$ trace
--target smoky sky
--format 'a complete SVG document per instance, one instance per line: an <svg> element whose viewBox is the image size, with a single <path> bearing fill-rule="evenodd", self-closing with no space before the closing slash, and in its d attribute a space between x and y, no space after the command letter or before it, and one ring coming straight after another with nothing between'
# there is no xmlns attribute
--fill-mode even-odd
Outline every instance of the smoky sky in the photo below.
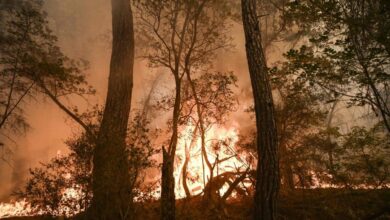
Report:
<svg viewBox="0 0 390 220"><path fill-rule="evenodd" d="M78 99L63 100L69 105L77 105L82 109L95 104L103 104L106 95L111 49L111 26L111 9L110 1L104 0L46 0L45 4L50 26L59 39L59 45L66 55L74 59L86 59L91 66L87 71L88 81L97 91L96 96L88 98L88 102ZM22 186L28 174L28 169L38 166L40 162L46 162L60 152L66 153L66 146L63 142L82 130L75 124L48 99L42 98L36 101L30 101L25 107L26 116L31 128L23 135L14 137L16 143L12 145L13 154L11 164L0 161L0 200L8 199L12 191ZM232 21L233 25L231 31L235 47L229 51L221 51L216 58L214 64L215 71L233 71L239 79L236 91L240 97L238 111L231 114L226 126L233 125L242 132L246 132L253 128L253 124L248 114L243 112L252 102L249 77L245 53L243 29L239 23ZM164 74L158 89L170 88L170 76L166 71L150 69L146 67L145 61L136 58L134 69L134 83L132 108L136 108L138 104L149 91L148 86L156 74ZM237 123L247 121L249 123Z"/></svg>
<svg viewBox="0 0 390 220"><path fill-rule="evenodd" d="M88 97L88 101L73 97L68 100L63 100L68 106L75 105L82 110L96 104L103 105L106 96L111 50L111 6L109 0L45 0L45 6L50 26L53 31L58 38L58 43L64 53L69 57L75 59L83 59L89 62L89 68L86 72L88 82L98 91L94 97ZM40 162L46 163L58 153L66 154L67 148L64 142L68 139L80 133L82 130L47 98L40 97L36 100L31 100L24 107L27 119L31 127L25 134L11 137L16 141L9 146L13 152L11 160L7 163L0 159L0 202L8 200L13 191L23 186L28 175L28 169L39 166ZM213 62L214 71L233 71L238 78L238 87L234 89L238 97L239 107L237 111L232 113L225 126L234 126L240 134L252 133L255 128L253 120L245 111L253 102L250 82L245 51L245 45L243 29L239 21L232 21L232 27L229 31L233 39L234 48L227 51L219 51ZM154 95L159 95L173 89L172 78L166 69L152 69L148 68L145 61L136 58L134 69L134 81L132 105L132 109L138 108L150 90L151 82L160 74L159 82ZM267 49L267 60L270 67L282 60L282 55L289 47L280 43ZM169 116L157 114L157 117L153 119L156 127L164 126ZM337 120L339 125L348 116L362 114L358 112L354 113L351 109L343 112Z"/></svg>

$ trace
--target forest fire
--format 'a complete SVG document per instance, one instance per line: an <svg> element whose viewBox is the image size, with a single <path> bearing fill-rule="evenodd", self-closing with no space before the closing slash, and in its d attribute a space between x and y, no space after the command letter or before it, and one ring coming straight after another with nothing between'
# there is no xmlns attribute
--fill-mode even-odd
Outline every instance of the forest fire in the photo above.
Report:
<svg viewBox="0 0 390 220"><path fill-rule="evenodd" d="M183 130L182 135L179 139L178 148L176 154L176 161L174 174L175 180L175 192L177 200L178 199L187 197L183 183L185 181L192 197L203 193L206 186L210 180L210 169L205 163L202 157L202 152L201 139L199 135L194 135L195 126L189 125ZM249 163L251 155L237 152L236 144L239 138L237 129L233 127L227 128L220 126L215 126L207 130L206 135L206 151L208 158L213 165L213 178L221 174L230 172L235 173L243 172L249 167L254 165ZM25 198L18 201L7 203L0 203L0 218L4 217L27 216L33 214L35 215L44 214L43 212L35 209ZM62 190L62 199L63 203L73 199L78 200L82 200L84 196L83 191L79 186L75 185L73 188L67 188ZM71 210L66 206L59 208L57 212L49 213L55 216L69 216L84 210L77 208L75 210ZM219 190L219 194L223 195L229 187L227 181ZM152 194L155 199L159 199L160 195L157 191ZM72 178L68 172L64 179ZM251 183L245 182L246 187L250 187ZM186 168L183 167L187 163ZM184 171L187 174L183 175ZM233 192L231 195L234 196Z"/></svg>
<svg viewBox="0 0 390 220"><path fill-rule="evenodd" d="M198 135L194 137L195 126L189 125L184 129L182 137L179 140L177 152L176 168L174 174L176 182L175 186L176 197L181 198L186 197L186 193L184 188L187 183L191 195L197 195L202 193L206 185L210 180L211 170L205 163L205 159L202 153L202 148L201 137ZM212 176L214 177L226 172L244 172L252 164L248 164L250 156L242 153L238 154L237 151L236 144L238 140L238 131L233 127L227 128L214 126L206 132L205 139L206 146L205 147L207 158L213 166ZM221 195L227 190L227 183L221 189Z"/></svg>
<svg viewBox="0 0 390 220"><path fill-rule="evenodd" d="M11 217L22 216L28 216L31 210L31 205L27 202L24 200L19 200L21 201L17 201L8 203L0 203L0 218Z"/></svg>
<svg viewBox="0 0 390 220"><path fill-rule="evenodd" d="M205 163L202 157L202 152L201 139L199 135L194 135L195 127L190 124L185 127L179 140L178 147L176 154L176 159L174 175L175 179L175 192L177 200L178 199L187 197L183 183L185 181L192 197L203 193L206 185L210 182L210 169ZM253 156L241 152L238 154L236 145L238 140L238 130L234 127L226 128L222 126L214 126L206 131L206 151L208 159L213 165L213 169L212 176L216 177L221 174L226 173L238 173L243 172L249 167L254 165L249 162L254 160L248 159ZM43 214L43 212L36 210L25 198L18 201L7 203L0 203L0 217L23 216L31 215L31 213L38 214ZM71 199L82 200L83 196L83 190L77 185L71 188L62 189L62 200L65 202ZM53 215L61 215L68 216L84 210L70 210L66 207L60 207L58 213L49 213ZM229 187L228 181L219 189L222 196ZM159 199L160 195L157 191L152 194L155 199ZM64 179L69 179L72 177L67 172ZM246 187L250 187L251 182L245 182ZM59 153L56 158L60 158ZM187 164L185 169L183 166ZM236 194L232 193L232 196Z"/></svg>
<svg viewBox="0 0 390 220"><path fill-rule="evenodd" d="M91 219L96 220L119 219L160 219L165 220L188 219L390 219L390 0L334 0L330 1L296 0L196 0L109 0L0 0L0 218L23 219Z"/></svg>
<svg viewBox="0 0 390 220"><path fill-rule="evenodd" d="M81 189L77 186L71 188L67 188L62 190L62 197L60 202L60 207L58 207L58 211L53 211L52 213L48 213L36 207L32 206L30 202L25 198L17 201L6 203L0 203L0 218L11 217L24 216L41 215L48 214L54 216L71 216L84 210L77 206L76 204L73 210L69 209L69 204L65 204L70 200L80 200L84 197Z"/></svg>

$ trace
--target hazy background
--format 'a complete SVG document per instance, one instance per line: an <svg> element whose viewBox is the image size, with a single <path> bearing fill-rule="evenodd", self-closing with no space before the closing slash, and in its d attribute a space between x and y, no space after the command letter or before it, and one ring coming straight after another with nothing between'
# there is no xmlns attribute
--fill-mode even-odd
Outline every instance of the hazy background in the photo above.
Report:
<svg viewBox="0 0 390 220"><path fill-rule="evenodd" d="M87 72L88 76L88 81L97 91L96 96L89 99L89 104L80 100L72 100L68 104L78 105L81 109L97 103L103 104L105 100L111 50L111 12L110 1L104 0L46 0L45 7L49 17L51 28L58 37L60 46L65 54L70 57L76 59L82 58L90 61L90 68ZM12 159L9 164L0 160L0 201L8 200L12 191L22 186L28 174L28 169L38 166L40 162L46 162L58 153L66 153L65 140L82 130L74 123L48 99L38 101L32 101L25 107L28 121L31 127L25 135L13 137L16 143L11 146L13 151ZM232 114L229 123L237 127L241 131L248 130L252 125L249 115L242 112L251 103L251 92L244 47L244 39L242 26L235 22L231 33L234 38L235 49L228 52L222 52L217 58L214 66L217 71L234 71L239 78L237 91L240 95L240 108L236 113ZM170 75L161 70L157 71L146 68L145 63L136 58L135 62L133 100L132 108L135 108L149 90L150 81L158 74L164 74L158 86L162 90L170 87Z"/></svg>
<svg viewBox="0 0 390 220"><path fill-rule="evenodd" d="M59 45L67 56L74 59L84 59L90 62L90 67L87 73L89 82L97 91L96 96L88 98L88 103L80 99L62 100L68 104L76 105L83 109L90 105L99 104L103 105L105 100L111 51L111 10L110 1L106 0L46 0L45 7L49 17L50 26L59 39ZM28 169L38 166L40 162L47 162L59 153L65 154L67 150L64 141L79 133L81 129L48 99L39 98L38 101L31 101L25 106L28 122L32 128L22 136L12 136L15 142L10 145L13 154L11 160L7 162L0 160L0 202L9 200L10 196L14 190L22 187L28 174ZM233 71L239 79L236 91L239 98L239 110L231 115L230 119L226 126L236 128L241 135L250 132L254 127L254 122L244 110L252 104L252 96L246 57L243 30L239 21L232 21L233 26L231 30L231 34L235 48L229 51L220 51L214 62L214 70L219 71ZM159 79L159 83L157 89L160 94L174 89L173 81L169 73L165 69L156 70L146 68L146 62L136 58L134 70L134 84L132 109L137 108L150 89L151 82L158 74L164 74ZM348 130L358 116L365 112L365 108L357 108L345 109L345 105L341 104L333 121L344 130ZM267 58L269 66L283 58L281 56L288 46L279 44L268 50ZM158 114L154 124L157 128L165 126L165 121L170 113L164 115ZM149 175L157 175L153 173Z"/></svg>

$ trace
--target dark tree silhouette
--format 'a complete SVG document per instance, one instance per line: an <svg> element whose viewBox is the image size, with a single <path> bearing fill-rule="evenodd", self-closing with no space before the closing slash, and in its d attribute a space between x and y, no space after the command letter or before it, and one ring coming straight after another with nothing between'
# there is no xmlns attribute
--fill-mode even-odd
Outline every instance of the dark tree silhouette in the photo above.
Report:
<svg viewBox="0 0 390 220"><path fill-rule="evenodd" d="M242 0L242 14L246 43L246 51L255 105L254 105L256 116L257 138L258 166L257 164L257 178L255 196L255 202L254 219L261 219L265 220L272 219L276 219L275 213L276 211L276 202L279 186L279 168L278 159L277 136L274 108L271 89L269 81L268 71L261 43L261 35L258 18L256 11L256 0Z"/></svg>
<svg viewBox="0 0 390 220"><path fill-rule="evenodd" d="M133 20L130 2L125 0L112 0L112 14L113 40L107 98L100 129L98 134L96 147L94 152L93 182L93 197L88 215L90 219L125 219L129 218L131 200L130 193L131 185L129 175L128 155L126 149L126 136L131 103L131 99L133 83L134 44Z"/></svg>
<svg viewBox="0 0 390 220"><path fill-rule="evenodd" d="M390 5L388 1L376 0L370 1L362 0L350 1L338 0L329 2L325 1L304 1L289 3L289 9L285 14L290 20L295 22L311 40L298 50L291 50L287 56L291 61L295 58L294 64L298 70L315 84L327 91L349 99L350 104L356 106L368 106L386 131L390 135L390 108L389 103L390 91L389 83L390 41L389 34L390 18L389 13ZM317 30L310 30L311 27L321 27Z"/></svg>
<svg viewBox="0 0 390 220"><path fill-rule="evenodd" d="M64 99L77 95L83 97L96 93L87 83L84 69L87 63L81 60L72 60L63 53L58 45L57 38L53 33L49 26L47 15L43 8L43 1L37 0L25 1L27 0L15 1L0 1L0 43L0 136L7 137L22 133L28 128L28 122L25 117L25 107L29 100L34 99L39 100L43 97L47 97L72 119L86 130L91 136L92 134L89 125L79 118L76 111L67 104Z"/></svg>

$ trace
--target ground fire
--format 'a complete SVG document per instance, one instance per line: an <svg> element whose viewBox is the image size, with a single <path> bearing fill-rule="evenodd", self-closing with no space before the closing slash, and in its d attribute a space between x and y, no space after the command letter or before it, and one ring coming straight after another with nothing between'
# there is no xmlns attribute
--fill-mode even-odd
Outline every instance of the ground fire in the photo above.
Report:
<svg viewBox="0 0 390 220"><path fill-rule="evenodd" d="M128 220L149 219L174 220L235 219L239 220L316 219L390 219L390 0L135 0L0 0L0 219L17 220L71 219L78 220Z"/></svg>

